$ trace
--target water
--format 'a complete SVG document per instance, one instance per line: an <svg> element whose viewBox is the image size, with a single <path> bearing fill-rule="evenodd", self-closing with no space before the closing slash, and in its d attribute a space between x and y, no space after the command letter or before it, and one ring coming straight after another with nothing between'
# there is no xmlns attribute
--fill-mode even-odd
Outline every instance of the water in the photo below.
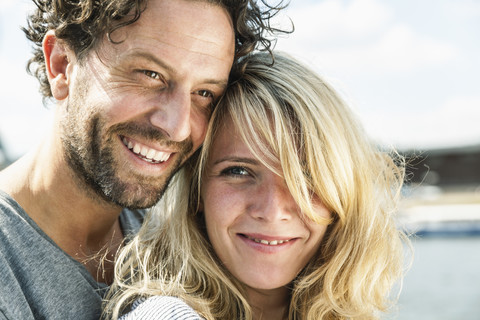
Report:
<svg viewBox="0 0 480 320"><path fill-rule="evenodd" d="M413 239L413 244L415 252L414 262L404 281L404 286L399 301L398 312L387 319L406 320L416 319L429 320L459 320L480 319L480 236L470 237L428 237Z"/></svg>

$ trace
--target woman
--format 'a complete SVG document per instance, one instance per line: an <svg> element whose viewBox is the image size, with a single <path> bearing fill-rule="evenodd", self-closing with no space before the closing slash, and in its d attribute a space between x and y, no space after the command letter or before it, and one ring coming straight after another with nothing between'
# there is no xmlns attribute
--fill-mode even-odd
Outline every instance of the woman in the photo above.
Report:
<svg viewBox="0 0 480 320"><path fill-rule="evenodd" d="M403 177L401 162L378 150L368 139L349 108L334 89L311 70L288 56L277 53L272 66L269 54L257 53L245 58L239 68L239 74L214 112L201 153L179 172L160 204L150 213L139 234L121 252L116 269L117 275L105 310L108 317L116 318L123 309L134 308L124 319L141 319L143 315L156 313L158 317L143 316L143 319L176 319L173 314L188 309L182 300L191 307L186 313L197 319L196 313L207 319L374 319L391 306L387 297L393 285L402 275L403 241L408 241L395 227L392 215L396 208ZM165 305L173 302L171 317L161 318Z"/></svg>

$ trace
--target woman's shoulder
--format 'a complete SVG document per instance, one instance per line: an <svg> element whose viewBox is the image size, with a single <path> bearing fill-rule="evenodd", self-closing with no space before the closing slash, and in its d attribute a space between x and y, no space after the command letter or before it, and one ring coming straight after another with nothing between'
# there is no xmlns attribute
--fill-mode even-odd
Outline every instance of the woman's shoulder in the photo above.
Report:
<svg viewBox="0 0 480 320"><path fill-rule="evenodd" d="M138 299L133 303L131 311L120 318L119 320L131 320L135 319L152 320L204 320L193 309L180 298L169 296L151 296L153 297Z"/></svg>

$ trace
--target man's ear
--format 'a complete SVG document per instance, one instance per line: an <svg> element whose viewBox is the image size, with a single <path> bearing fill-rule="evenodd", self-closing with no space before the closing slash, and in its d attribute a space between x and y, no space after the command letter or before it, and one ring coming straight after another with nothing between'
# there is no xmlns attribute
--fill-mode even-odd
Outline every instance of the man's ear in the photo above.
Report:
<svg viewBox="0 0 480 320"><path fill-rule="evenodd" d="M67 49L64 43L57 38L54 31L51 30L46 33L42 43L46 67L46 71L53 97L58 100L62 100L67 97L69 93L67 68L70 62Z"/></svg>

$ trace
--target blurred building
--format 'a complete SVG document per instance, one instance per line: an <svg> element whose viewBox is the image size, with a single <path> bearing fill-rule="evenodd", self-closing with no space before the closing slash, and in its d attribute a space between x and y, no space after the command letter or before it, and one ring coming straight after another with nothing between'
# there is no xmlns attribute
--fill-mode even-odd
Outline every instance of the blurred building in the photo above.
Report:
<svg viewBox="0 0 480 320"><path fill-rule="evenodd" d="M407 174L404 192L405 198L399 214L399 221L407 230L417 234L426 235L480 235L480 144L471 146L420 151L409 151L403 152L407 161Z"/></svg>
<svg viewBox="0 0 480 320"><path fill-rule="evenodd" d="M459 188L476 187L480 187L480 144L477 145L455 148L435 149L424 151L410 151L404 152L408 162L407 173L407 183L434 185L444 188L461 187Z"/></svg>

